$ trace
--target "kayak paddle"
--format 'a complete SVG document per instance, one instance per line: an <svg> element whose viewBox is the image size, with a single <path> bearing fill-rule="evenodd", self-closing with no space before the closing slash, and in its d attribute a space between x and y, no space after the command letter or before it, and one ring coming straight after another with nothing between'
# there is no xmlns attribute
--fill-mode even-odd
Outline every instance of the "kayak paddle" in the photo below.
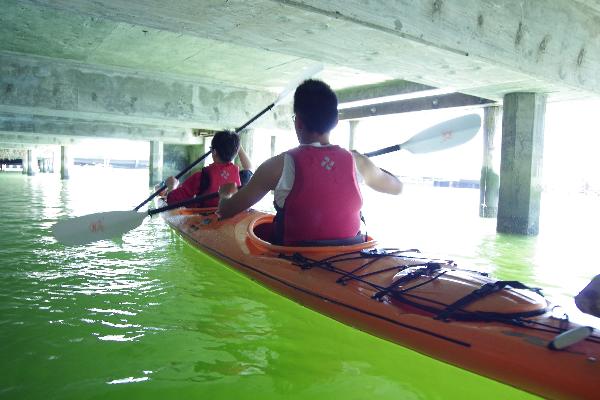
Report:
<svg viewBox="0 0 600 400"><path fill-rule="evenodd" d="M275 101L266 107L240 127L235 129L235 133L238 133L244 129L261 116L276 106L282 103L288 96L299 84L317 74L323 69L323 64L316 64L304 70L303 70L301 74L289 83L278 96ZM190 164L175 176L176 180L180 178L192 168L202 161L211 154L210 149L209 151ZM140 204L133 209L136 211L138 210L157 195L166 189L166 184L164 184Z"/></svg>
<svg viewBox="0 0 600 400"><path fill-rule="evenodd" d="M404 149L412 153L428 153L448 149L465 143L473 138L479 130L481 125L481 119L479 115L475 114L470 114L445 121L426 129L415 135L404 143L387 147L382 149L363 154L368 157L376 156Z"/></svg>
<svg viewBox="0 0 600 400"><path fill-rule="evenodd" d="M144 212L133 211L115 211L96 213L67 219L59 221L52 227L52 232L55 238L60 242L66 245L81 245L86 244L100 240L109 239L120 236L140 226L145 218L159 213L192 204L200 201L218 197L218 193L210 193L180 202Z"/></svg>

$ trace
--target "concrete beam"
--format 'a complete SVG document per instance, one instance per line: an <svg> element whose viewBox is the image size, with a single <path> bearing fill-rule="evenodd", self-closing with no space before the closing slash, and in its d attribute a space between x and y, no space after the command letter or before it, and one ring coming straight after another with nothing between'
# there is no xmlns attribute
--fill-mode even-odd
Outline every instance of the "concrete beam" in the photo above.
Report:
<svg viewBox="0 0 600 400"><path fill-rule="evenodd" d="M109 20L183 34L271 52L322 61L335 65L349 65L358 70L376 73L391 79L400 78L437 87L453 87L459 91L497 100L512 90L552 93L574 91L600 93L600 43L597 39L600 16L592 0L567 1L541 0L533 1L505 0L500 7L495 0L374 1L352 0L272 0L212 2L198 2L194 0L175 0L167 6L158 1L136 0L36 0L29 3L81 15L99 17L102 22ZM77 48L85 57L93 51L84 52Z"/></svg>
<svg viewBox="0 0 600 400"><path fill-rule="evenodd" d="M454 55L464 58L473 58L507 68L541 80L557 81L561 84L574 86L600 94L600 42L596 40L600 32L600 15L596 9L567 1L543 0L530 1L504 0L501 7L497 1L490 0L412 1L408 3L377 0L366 3L360 0L336 0L324 2L319 0L279 0L283 3L388 33L418 45L439 49L449 56ZM453 74L454 67L451 62L448 66L448 73Z"/></svg>
<svg viewBox="0 0 600 400"><path fill-rule="evenodd" d="M575 1L590 8L596 12L600 13L600 0L573 0Z"/></svg>
<svg viewBox="0 0 600 400"><path fill-rule="evenodd" d="M28 149L24 147L10 146L5 146L1 144L0 145L0 159L5 159L12 160L21 159L24 157L25 151Z"/></svg>
<svg viewBox="0 0 600 400"><path fill-rule="evenodd" d="M52 148L53 146L42 144L34 144L12 143L6 143L1 141L1 138L0 141L0 149L20 150L35 149L47 150Z"/></svg>
<svg viewBox="0 0 600 400"><path fill-rule="evenodd" d="M336 93L339 104L367 99L371 99L397 95L422 92L434 89L436 88L433 87L403 80L393 80L375 84L358 86L337 90Z"/></svg>
<svg viewBox="0 0 600 400"><path fill-rule="evenodd" d="M7 114L20 114L66 118L81 120L187 128L197 128L220 129L239 126L275 99L274 95L266 92L250 91L242 88L224 85L199 84L186 80L162 77L119 68L109 68L69 62L52 60L46 58L20 56L3 52L0 56L0 112ZM278 126L278 110L267 114L256 122L257 126L273 127L290 125L285 117Z"/></svg>
<svg viewBox="0 0 600 400"><path fill-rule="evenodd" d="M116 122L94 121L33 115L6 113L0 113L0 132L7 134L14 134L35 136L52 144L61 144L71 139L76 140L84 138L112 138L149 141L159 139L163 142L193 144L198 143L202 140L195 136L190 128L174 127L162 125L156 126Z"/></svg>
<svg viewBox="0 0 600 400"><path fill-rule="evenodd" d="M391 114L437 109L461 107L474 106L481 106L493 103L492 100L485 99L460 93L451 94L396 101L350 108L339 110L339 120L356 119Z"/></svg>
<svg viewBox="0 0 600 400"><path fill-rule="evenodd" d="M0 131L0 142L2 145L11 144L20 144L26 146L29 148L35 148L36 146L55 145L65 145L79 143L81 143L85 138L77 139L68 136L62 137L58 135L34 134L27 132L10 132Z"/></svg>

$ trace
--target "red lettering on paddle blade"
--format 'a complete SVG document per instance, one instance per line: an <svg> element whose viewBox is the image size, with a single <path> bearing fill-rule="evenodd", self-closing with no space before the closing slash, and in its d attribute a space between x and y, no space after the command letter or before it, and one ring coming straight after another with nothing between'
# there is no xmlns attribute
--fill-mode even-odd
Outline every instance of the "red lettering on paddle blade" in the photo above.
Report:
<svg viewBox="0 0 600 400"><path fill-rule="evenodd" d="M89 228L90 232L95 233L104 231L104 227L101 220L99 220L90 223Z"/></svg>

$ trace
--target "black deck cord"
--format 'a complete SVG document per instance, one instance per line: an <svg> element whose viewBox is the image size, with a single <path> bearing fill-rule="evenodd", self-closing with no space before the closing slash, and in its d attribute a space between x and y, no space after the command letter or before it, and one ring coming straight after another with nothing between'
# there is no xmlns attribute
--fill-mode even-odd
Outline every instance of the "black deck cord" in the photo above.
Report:
<svg viewBox="0 0 600 400"><path fill-rule="evenodd" d="M360 266L351 271L347 272L346 272L340 277L336 280L336 283L340 284L344 284L349 280L356 279L356 277L355 273L363 269L381 259L381 257L377 258L375 258L366 262Z"/></svg>
<svg viewBox="0 0 600 400"><path fill-rule="evenodd" d="M321 267L325 265L330 265L330 259L338 255L336 255L320 260L314 260L307 257L298 252L296 252L289 256L281 252L277 257L285 259L295 262L293 263L303 269L310 269L314 267ZM348 255L353 253L347 253ZM332 269L328 267L327 269Z"/></svg>
<svg viewBox="0 0 600 400"><path fill-rule="evenodd" d="M497 322L520 327L531 330L552 333L561 333L566 330L539 322L527 319L528 317L497 314L487 314L463 310L459 310L464 314L462 319L469 320L482 320L490 322ZM420 303L409 301L405 296L413 296L405 292L439 278L444 273L441 273L421 284L402 291L392 291L391 294L395 299L404 303L434 314L438 313L439 309L433 308ZM278 257L294 261L306 262L320 268L319 261L307 258L298 254L303 260L295 259L295 255L289 256L281 253ZM355 258L348 259L332 260L338 256L350 255L357 252L343 253L345 254L335 255L327 258L331 263L341 261L347 261ZM378 290L383 290L383 287L357 277L355 280L369 285ZM593 335L585 340L595 343L600 343L600 337ZM344 275L348 273L335 268L327 270ZM529 326L527 325L537 325L545 328ZM301 263L295 265L302 267ZM430 301L432 299L421 299Z"/></svg>
<svg viewBox="0 0 600 400"><path fill-rule="evenodd" d="M525 322L529 322L526 318L530 318L541 314L545 312L544 310L526 313L504 314L491 312L471 311L460 309L458 311L454 316L456 320L469 322L474 321L496 322L538 331L543 331L543 330L525 326ZM393 290L390 294L394 299L400 302L435 315L439 312L439 309L432 306L428 306L422 303L409 300L407 297L414 297L423 301L432 301L429 299L423 298L406 293L399 293Z"/></svg>
<svg viewBox="0 0 600 400"><path fill-rule="evenodd" d="M303 256L299 253L295 253L292 257L298 255L303 261L307 265L304 265L304 269L308 269L314 266L318 266L325 263L332 262L339 262L352 260L364 258L362 254L362 250L357 251L353 251L345 253L335 254L331 256L325 258L321 260L313 260ZM280 252L279 258L290 259L290 257ZM342 258L337 257L344 257L352 255L357 255L356 257ZM339 273L346 274L346 271ZM363 267L361 266L359 269Z"/></svg>
<svg viewBox="0 0 600 400"><path fill-rule="evenodd" d="M403 294L420 287L430 283L436 280L447 273L448 271L447 269L442 272L423 282L408 288L395 291L395 292L399 294Z"/></svg>
<svg viewBox="0 0 600 400"><path fill-rule="evenodd" d="M448 321L450 316L461 309L465 306L473 302L503 289L507 286L517 289L524 289L531 290L539 294L541 289L535 288L531 288L518 281L497 281L493 283L487 283L483 285L469 294L449 305L444 310L437 314L434 318L439 320Z"/></svg>
<svg viewBox="0 0 600 400"><path fill-rule="evenodd" d="M345 260L340 260L324 261L329 259L319 260L313 260L303 256L299 253L296 253L290 256L282 253L278 257L292 261L294 265L298 266L303 269L309 269L315 267L322 268L340 275L347 275L348 272L335 267L333 263L340 261L347 261ZM372 282L355 277L353 279L360 282L368 285L379 291L385 288ZM331 258L336 256L332 256Z"/></svg>
<svg viewBox="0 0 600 400"><path fill-rule="evenodd" d="M372 296L373 299L380 300L384 296L397 287L405 283L416 279L424 275L441 269L441 263L428 263L424 266L412 272L410 272L406 275L398 279L389 286L378 292Z"/></svg>
<svg viewBox="0 0 600 400"><path fill-rule="evenodd" d="M407 269L407 268L424 267L428 265L426 262L422 264L396 265L397 266L390 267L360 275L351 274L347 276L343 283L345 283L347 280L360 278L361 279L371 276L395 270L399 270L401 271ZM403 289L401 292L407 291L409 289ZM440 276L445 273L448 271L444 271ZM416 287L421 286L422 284L415 286Z"/></svg>
<svg viewBox="0 0 600 400"><path fill-rule="evenodd" d="M362 265L349 272L345 272L342 277L338 278L337 283L344 284L349 280L356 279L356 273L380 259L386 257L405 257L397 254L399 253L410 252L421 252L417 249L404 250L396 249L382 249L386 252L382 253L381 254L380 250L375 249L373 250L360 250L360 258L373 258L373 260L369 261ZM388 253L387 250L394 250Z"/></svg>

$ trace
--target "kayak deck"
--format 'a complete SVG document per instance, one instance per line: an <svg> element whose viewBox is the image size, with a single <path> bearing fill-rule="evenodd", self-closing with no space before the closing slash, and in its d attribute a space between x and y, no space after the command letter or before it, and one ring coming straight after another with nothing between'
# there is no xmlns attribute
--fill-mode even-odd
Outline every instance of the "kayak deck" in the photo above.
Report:
<svg viewBox="0 0 600 400"><path fill-rule="evenodd" d="M210 209L180 209L162 214L167 223L194 247L217 258L274 291L303 305L356 328L451 364L548 398L594 398L600 389L600 337L592 335L581 339L561 350L552 350L547 347L558 335L578 327L567 320L553 317L547 301L540 293L514 282L500 284L484 274L459 268L450 260L429 259L413 249L379 249L375 240L348 246L320 247L288 247L272 245L268 242L272 215L251 210L221 222Z"/></svg>

